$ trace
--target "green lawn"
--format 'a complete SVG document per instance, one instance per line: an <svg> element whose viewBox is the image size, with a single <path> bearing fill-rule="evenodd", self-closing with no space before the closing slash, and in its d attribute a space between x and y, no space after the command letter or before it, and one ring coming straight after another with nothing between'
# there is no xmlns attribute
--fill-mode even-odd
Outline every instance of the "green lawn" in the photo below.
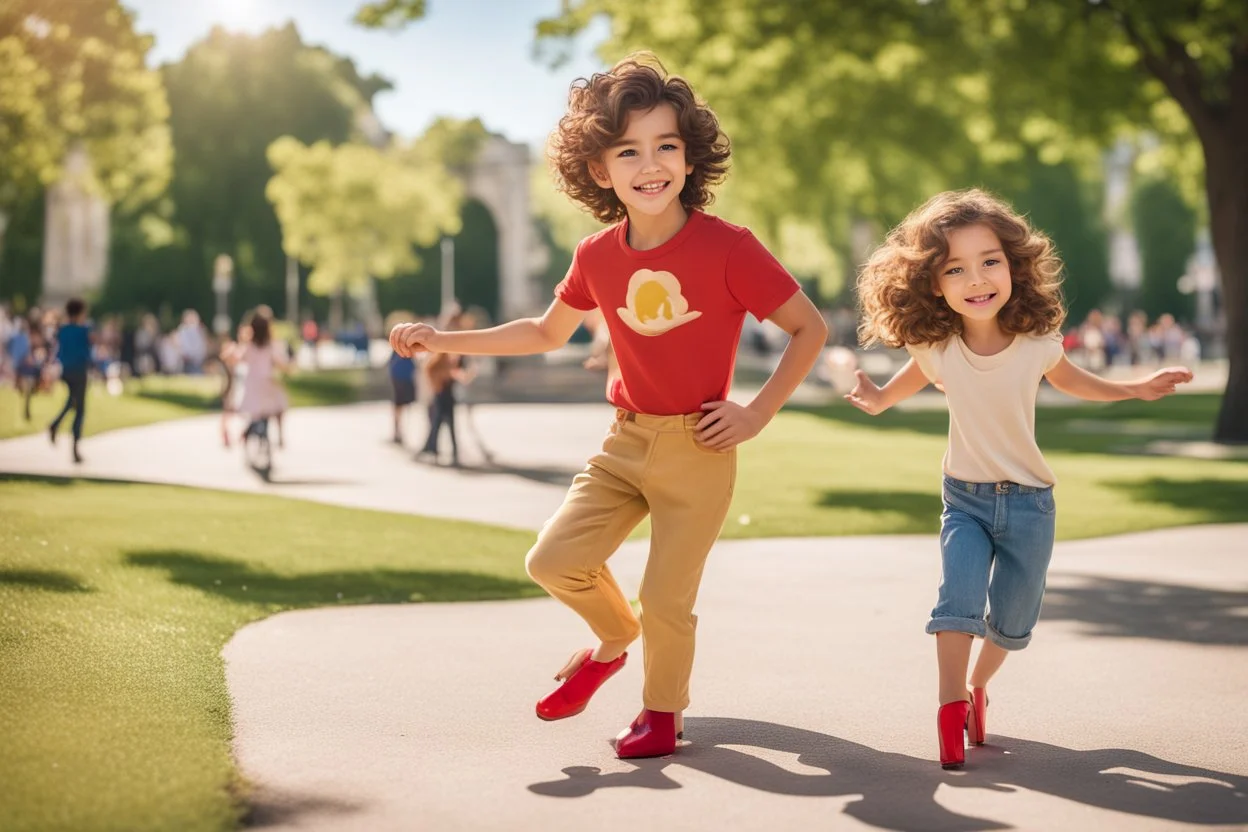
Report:
<svg viewBox="0 0 1248 832"><path fill-rule="evenodd" d="M219 378L203 376L149 376L125 382L122 395L110 395L101 382L92 382L88 392L87 415L84 427L87 436L119 428L137 426L219 410L221 383ZM288 378L286 384L292 407L341 404L362 400L368 389L368 371L356 368L295 374ZM37 394L32 401L32 419L28 422L24 419L23 402L11 386L0 387L0 439L42 432L58 413L65 400L65 385L58 384L51 393Z"/></svg>
<svg viewBox="0 0 1248 832"><path fill-rule="evenodd" d="M891 411L873 418L845 404L813 409L783 411L761 436L742 447L736 494L723 536L732 537L934 533L939 529L941 459L947 443L947 413ZM1070 539L1198 523L1248 522L1248 461L1211 461L1114 452L1143 446L1151 438L1208 439L1220 398L1209 395L1182 395L1151 403L1131 402L1040 408L1037 418L1038 440L1058 478L1058 538Z"/></svg>
<svg viewBox="0 0 1248 832"><path fill-rule="evenodd" d="M5 829L230 829L240 821L245 793L229 754L229 705L219 650L240 626L279 610L337 604L509 598L542 594L524 575L522 561L533 534L273 498L156 486L0 477L0 797ZM839 405L783 412L763 436L745 446L726 537L933 533L938 529L940 462L948 423L944 412L891 412L875 419ZM1218 404L1214 396L1184 395L1158 402L1041 409L1037 419L1041 444L1058 475L1059 535L1066 539L1195 523L1248 521L1248 464L1121 454L1154 438L1206 438ZM102 401L93 418L96 429L203 411L210 401L202 380L172 380ZM329 381L314 396L343 388Z"/></svg>
<svg viewBox="0 0 1248 832"><path fill-rule="evenodd" d="M0 745L0 826L7 830L63 829L172 830L231 829L239 823L245 793L229 753L230 714L220 649L239 627L283 609L344 604L515 598L542 594L524 575L523 557L534 535L468 524L330 507L300 501L145 485L0 477Z"/></svg>

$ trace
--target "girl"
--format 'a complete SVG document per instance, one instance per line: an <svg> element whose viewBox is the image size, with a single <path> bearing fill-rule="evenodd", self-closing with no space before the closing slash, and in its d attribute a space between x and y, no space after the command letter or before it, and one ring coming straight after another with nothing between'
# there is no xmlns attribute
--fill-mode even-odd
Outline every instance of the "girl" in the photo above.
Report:
<svg viewBox="0 0 1248 832"><path fill-rule="evenodd" d="M239 344L233 348L233 360L246 366L246 371L242 381L242 394L236 410L247 415L248 425L242 437L245 452L248 439L255 437L259 440L264 468L268 466L268 419L281 415L287 408L286 395L279 382L278 373L287 367L284 350L277 349L272 340L272 321L266 310L258 309L251 315L249 323L240 329Z"/></svg>
<svg viewBox="0 0 1248 832"><path fill-rule="evenodd" d="M976 745L984 743L988 684L1010 651L1025 648L1038 618L1054 539L1054 476L1038 449L1034 434L1034 404L1041 377L1068 395L1095 401L1162 398L1193 376L1185 367L1166 368L1135 382L1109 382L1076 367L1064 355L1059 330L1065 315L1060 296L1061 264L1050 241L999 200L979 190L941 193L912 213L887 238L861 272L857 285L863 313L860 335L865 346L877 342L907 349L912 358L882 390L859 370L855 387L845 398L872 416L921 390L930 381L945 391L950 415L949 444L943 462L942 581L927 632L936 635L939 676L938 735L941 765L949 769L964 764L964 729ZM966 681L973 636L985 639L966 690Z"/></svg>
<svg viewBox="0 0 1248 832"><path fill-rule="evenodd" d="M610 226L578 244L570 269L545 314L484 330L441 332L425 324L400 324L391 331L391 346L401 355L423 350L468 354L516 355L550 351L565 344L590 310L602 310L618 360L618 374L608 378L608 398L617 408L602 449L575 478L565 502L541 532L525 563L531 578L583 617L600 643L579 651L555 677L564 683L537 703L537 717L556 721L582 712L598 688L624 665L630 643L640 635L644 644L643 710L617 739L616 754L623 759L672 754L688 700L697 619L693 612L704 563L726 517L735 482L736 446L759 433L810 370L827 336L823 319L792 277L749 231L702 212L726 171L730 150L716 117L683 79L665 74L651 56L635 56L572 86L568 109L552 139L551 158L564 191ZM747 407L726 400L745 314L774 321L793 337L772 377ZM651 549L639 594L643 613L639 622L605 562L647 513L652 517Z"/></svg>

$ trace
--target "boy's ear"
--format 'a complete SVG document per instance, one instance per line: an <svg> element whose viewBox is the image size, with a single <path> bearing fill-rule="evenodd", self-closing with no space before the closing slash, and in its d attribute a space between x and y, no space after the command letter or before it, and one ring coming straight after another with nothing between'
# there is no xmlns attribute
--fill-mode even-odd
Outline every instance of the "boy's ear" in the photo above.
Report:
<svg viewBox="0 0 1248 832"><path fill-rule="evenodd" d="M605 165L598 161L594 160L587 163L590 176L599 187L607 189L612 187Z"/></svg>

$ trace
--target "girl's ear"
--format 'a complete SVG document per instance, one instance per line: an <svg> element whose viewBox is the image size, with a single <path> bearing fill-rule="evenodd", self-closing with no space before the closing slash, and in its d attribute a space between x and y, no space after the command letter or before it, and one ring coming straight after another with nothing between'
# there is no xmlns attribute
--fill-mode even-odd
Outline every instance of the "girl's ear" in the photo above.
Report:
<svg viewBox="0 0 1248 832"><path fill-rule="evenodd" d="M599 161L591 161L586 164L591 177L598 186L605 189L610 189L612 185L605 166Z"/></svg>

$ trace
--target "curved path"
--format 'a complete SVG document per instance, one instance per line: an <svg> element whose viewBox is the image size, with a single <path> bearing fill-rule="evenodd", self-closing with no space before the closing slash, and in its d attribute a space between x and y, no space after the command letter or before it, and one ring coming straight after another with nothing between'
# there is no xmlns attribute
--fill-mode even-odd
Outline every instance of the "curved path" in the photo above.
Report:
<svg viewBox="0 0 1248 832"><path fill-rule="evenodd" d="M225 649L240 766L254 787L255 825L277 829L427 830L848 829L943 830L1034 829L1243 829L1248 821L1248 526L1209 526L1058 544L1042 626L1031 648L1008 664L994 687L987 746L972 751L964 772L943 772L935 762L933 644L921 631L939 573L933 537L723 541L710 559L699 603L699 653L686 747L669 760L616 761L608 741L636 713L640 686L640 652L577 719L542 724L531 711L570 649L588 642L588 632L552 600L341 608L283 613L241 629ZM89 460L77 470L41 436L0 442L0 470L109 477L272 492L330 502L537 527L560 501L566 481L596 444L611 411L603 406L480 406L476 418L498 461L491 475L412 464L409 454L382 442L388 412L383 404L295 412L270 485L216 445L216 419L194 419L102 435L83 444ZM646 551L630 542L612 562L622 584L635 595Z"/></svg>

